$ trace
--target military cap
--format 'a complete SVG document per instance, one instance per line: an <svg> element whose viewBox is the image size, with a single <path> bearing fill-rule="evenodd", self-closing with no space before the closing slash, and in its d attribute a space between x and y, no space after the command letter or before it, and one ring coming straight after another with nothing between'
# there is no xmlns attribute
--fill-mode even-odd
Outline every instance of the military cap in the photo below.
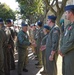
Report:
<svg viewBox="0 0 74 75"><path fill-rule="evenodd" d="M60 24L64 23L64 19L61 19L60 22Z"/></svg>
<svg viewBox="0 0 74 75"><path fill-rule="evenodd" d="M22 28L23 26L27 26L27 24L22 22L21 24Z"/></svg>
<svg viewBox="0 0 74 75"><path fill-rule="evenodd" d="M70 11L68 10L74 9L74 5L68 5L66 6L65 7L65 11Z"/></svg>
<svg viewBox="0 0 74 75"><path fill-rule="evenodd" d="M7 19L6 21L7 23L11 23L11 19Z"/></svg>
<svg viewBox="0 0 74 75"><path fill-rule="evenodd" d="M37 23L38 26L42 26L42 22L40 21L38 22Z"/></svg>
<svg viewBox="0 0 74 75"><path fill-rule="evenodd" d="M1 17L0 19L0 24L4 23L3 22L3 19Z"/></svg>
<svg viewBox="0 0 74 75"><path fill-rule="evenodd" d="M48 30L52 30L51 29L48 25L44 25L44 28Z"/></svg>
<svg viewBox="0 0 74 75"><path fill-rule="evenodd" d="M53 15L49 16L48 15L48 19L54 20L55 21L57 17Z"/></svg>

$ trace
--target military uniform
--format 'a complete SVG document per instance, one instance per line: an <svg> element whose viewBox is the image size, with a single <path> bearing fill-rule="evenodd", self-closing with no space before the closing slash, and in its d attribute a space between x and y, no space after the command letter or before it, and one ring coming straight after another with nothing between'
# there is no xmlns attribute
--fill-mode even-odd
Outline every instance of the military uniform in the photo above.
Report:
<svg viewBox="0 0 74 75"><path fill-rule="evenodd" d="M4 55L3 48L5 40L5 36L1 28L0 30L0 75L5 75L4 68Z"/></svg>
<svg viewBox="0 0 74 75"><path fill-rule="evenodd" d="M38 31L37 36L37 47L38 59L40 65L42 65L42 54L40 50L40 48L41 42L44 36L43 29L44 28L40 28Z"/></svg>
<svg viewBox="0 0 74 75"><path fill-rule="evenodd" d="M74 75L74 69L73 71L74 67L74 64L73 66L74 60L73 58L74 54L74 23L70 24L66 27L66 28L64 33L62 37L60 48L61 51L64 56L63 59L63 75ZM71 70L71 71L70 72L70 70Z"/></svg>
<svg viewBox="0 0 74 75"><path fill-rule="evenodd" d="M7 43L7 44L4 48L4 50L7 50L3 52L5 53L5 64L6 68L5 66L6 74L6 75L10 75L10 65L11 67L10 63L11 57L10 53L11 47L10 49L11 43L11 39L10 41L11 36L11 32L8 26L7 28L6 26L5 30L7 41L6 39Z"/></svg>
<svg viewBox="0 0 74 75"><path fill-rule="evenodd" d="M6 35L4 31L4 28L6 27L4 27L2 18L0 18L0 75L6 75L5 67L6 67L4 63L5 63L5 49L4 48L6 44Z"/></svg>
<svg viewBox="0 0 74 75"><path fill-rule="evenodd" d="M24 64L26 59L26 54L27 48L30 44L29 39L27 33L21 30L18 34L17 37L17 42L18 54L18 74L21 74L23 69L23 67L24 69L26 65Z"/></svg>
<svg viewBox="0 0 74 75"><path fill-rule="evenodd" d="M42 51L42 62L44 67L44 71L46 71L46 62L45 55L46 57L45 53L46 55L45 51L46 49ZM46 40L48 36L48 34L46 34L42 40L41 45L46 45Z"/></svg>
<svg viewBox="0 0 74 75"><path fill-rule="evenodd" d="M47 74L50 75L57 75L57 68L56 64L57 56L58 47L59 43L60 31L58 27L59 26L56 26L54 25L51 30L46 41L46 66ZM55 51L56 52L54 56L53 61L50 61L49 58L50 54L51 56L51 51Z"/></svg>
<svg viewBox="0 0 74 75"><path fill-rule="evenodd" d="M6 26L4 30L6 34L6 37L7 39L6 39L6 43L8 44L4 47L4 57L6 58L4 60L5 62L4 63L5 63L5 73L6 73L6 75L10 75L10 69L15 69L15 62L14 62L14 46L12 46L14 43L12 37L14 37L12 35L14 35L12 34L12 31L10 27L11 26L11 20L9 19L6 20L6 23L8 23L6 24L7 25L7 27ZM8 24L10 24L8 25ZM9 26L10 25L10 26Z"/></svg>
<svg viewBox="0 0 74 75"><path fill-rule="evenodd" d="M63 63L62 63L63 67L62 67L62 73L63 73L63 75L74 75L74 58L73 58L74 57L74 22L72 22L66 26L64 33L63 34L61 39L60 49L63 56ZM65 7L65 11L68 11L69 10L71 12L70 10L73 10L74 11L74 5L69 5ZM72 13L73 15L71 15L70 20L70 21L72 16L74 15L74 13ZM70 15L68 15L68 18ZM74 19L72 18L72 19ZM69 12L68 12L69 13ZM67 15L66 15L67 16Z"/></svg>
<svg viewBox="0 0 74 75"><path fill-rule="evenodd" d="M10 50L10 69L13 70L15 69L15 65L14 54L14 40L15 36L14 29L13 31L10 27L9 29L11 33L10 42L11 47Z"/></svg>
<svg viewBox="0 0 74 75"><path fill-rule="evenodd" d="M51 29L48 25L44 25L44 29L46 30L44 33L45 35L42 40L41 43L41 47L44 46L46 46L46 41L48 37L48 35ZM45 55L46 57L45 53L46 55L45 51L47 49L45 49L43 50L42 51L42 61L44 69L41 73L46 73L46 60L45 57L46 59ZM45 33L46 31L46 35ZM48 30L48 31L47 32L47 30Z"/></svg>
<svg viewBox="0 0 74 75"><path fill-rule="evenodd" d="M37 43L37 39L36 34L37 36L38 29L34 29L36 30L33 30L33 36L36 43ZM35 53L38 57L37 51L37 47L34 47L35 51Z"/></svg>

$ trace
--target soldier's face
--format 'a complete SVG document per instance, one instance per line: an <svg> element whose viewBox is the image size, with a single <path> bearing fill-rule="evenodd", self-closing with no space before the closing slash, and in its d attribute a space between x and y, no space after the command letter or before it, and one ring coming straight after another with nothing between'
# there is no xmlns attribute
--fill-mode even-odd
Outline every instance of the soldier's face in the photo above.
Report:
<svg viewBox="0 0 74 75"><path fill-rule="evenodd" d="M11 27L12 25L12 23L7 23L8 27Z"/></svg>
<svg viewBox="0 0 74 75"><path fill-rule="evenodd" d="M49 18L47 21L48 26L49 24L50 26L51 21Z"/></svg>
<svg viewBox="0 0 74 75"><path fill-rule="evenodd" d="M24 26L23 29L24 32L27 32L27 26Z"/></svg>
<svg viewBox="0 0 74 75"><path fill-rule="evenodd" d="M70 20L72 13L70 11L66 11L65 14L65 18L68 20Z"/></svg>
<svg viewBox="0 0 74 75"><path fill-rule="evenodd" d="M47 30L44 28L43 30L44 34L47 34Z"/></svg>

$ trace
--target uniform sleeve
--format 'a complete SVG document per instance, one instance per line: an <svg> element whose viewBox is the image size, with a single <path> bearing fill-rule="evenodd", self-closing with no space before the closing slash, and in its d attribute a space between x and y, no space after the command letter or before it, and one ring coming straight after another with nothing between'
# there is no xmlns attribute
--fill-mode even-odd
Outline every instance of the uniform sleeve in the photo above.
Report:
<svg viewBox="0 0 74 75"><path fill-rule="evenodd" d="M60 43L60 48L63 44L63 40L64 32L61 36Z"/></svg>
<svg viewBox="0 0 74 75"><path fill-rule="evenodd" d="M56 51L58 47L59 41L59 39L60 35L58 30L54 30L52 33L52 48L50 48L54 51Z"/></svg>
<svg viewBox="0 0 74 75"><path fill-rule="evenodd" d="M64 55L68 52L72 50L74 50L74 29L73 29L70 34L68 41L65 42L60 49L63 55Z"/></svg>
<svg viewBox="0 0 74 75"><path fill-rule="evenodd" d="M20 34L18 36L19 43L22 45L30 46L28 45L32 44L28 41L30 40L24 40L27 38L23 39L25 38Z"/></svg>
<svg viewBox="0 0 74 75"><path fill-rule="evenodd" d="M43 29L40 34L41 38L41 40L42 40L44 36Z"/></svg>

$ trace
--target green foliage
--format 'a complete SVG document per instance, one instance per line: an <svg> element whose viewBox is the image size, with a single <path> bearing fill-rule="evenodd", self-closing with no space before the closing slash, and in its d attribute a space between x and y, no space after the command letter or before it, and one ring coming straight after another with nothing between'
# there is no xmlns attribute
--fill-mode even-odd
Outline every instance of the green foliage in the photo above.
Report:
<svg viewBox="0 0 74 75"><path fill-rule="evenodd" d="M53 12L49 15L53 14L52 13L57 16L57 23L59 26L59 21L64 12L64 8L66 4L66 2L69 0L61 0L61 3L60 0L17 0L17 1L19 4L21 12L22 15L23 13L23 18L27 18L32 21L33 20L37 19L38 20L39 19L44 20L42 19L46 18L47 14L49 11L49 10ZM56 9L53 8L56 7Z"/></svg>
<svg viewBox="0 0 74 75"><path fill-rule="evenodd" d="M5 4L6 3L2 4L0 2L0 18L3 18L3 20L10 19L8 18L15 20L15 13L9 8L10 7Z"/></svg>
<svg viewBox="0 0 74 75"><path fill-rule="evenodd" d="M26 17L24 18L29 18L31 14L31 17L33 15L34 16L35 14L35 17L37 13L37 15L42 14L43 14L43 8L44 4L43 6L43 0L17 0L19 4L21 12L21 14L22 14Z"/></svg>

